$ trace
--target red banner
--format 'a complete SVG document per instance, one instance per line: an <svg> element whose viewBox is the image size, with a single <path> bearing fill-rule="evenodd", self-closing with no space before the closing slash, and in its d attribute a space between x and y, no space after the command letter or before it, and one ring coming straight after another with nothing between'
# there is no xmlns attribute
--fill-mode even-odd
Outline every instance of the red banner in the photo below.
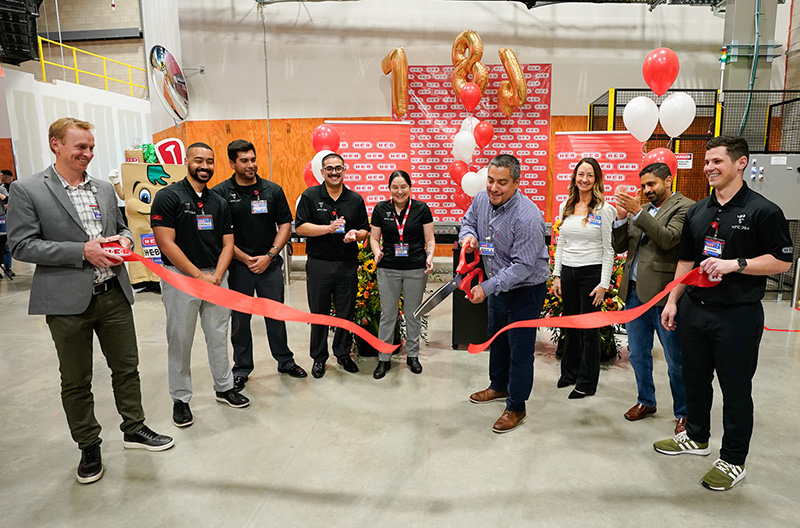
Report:
<svg viewBox="0 0 800 528"><path fill-rule="evenodd" d="M560 132L555 135L554 150L555 148L554 163L553 200L551 212L552 223L557 226L559 205L567 199L569 185L576 163L584 157L593 157L599 162L603 173L605 198L610 204L615 204L614 193L617 185L626 185L628 192L632 193L640 187L639 170L644 157L642 150L642 143L637 140L628 132Z"/></svg>
<svg viewBox="0 0 800 528"><path fill-rule="evenodd" d="M451 82L454 66L409 66L409 108L406 117L411 123L411 160L413 181L427 192L414 196L428 203L436 222L458 222L465 212L453 202L452 195L459 188L451 178L447 169L454 160L452 155L453 139L465 118L472 116L492 124L495 138L483 149L477 149L471 164L479 168L485 167L493 156L502 153L514 154L520 161L522 174L520 190L544 211L547 194L547 162L549 154L551 64L521 64L528 88L527 103L506 118L497 105L497 93L501 82L508 79L502 64L487 65L490 80L477 109L470 114L454 93Z"/></svg>
<svg viewBox="0 0 800 528"><path fill-rule="evenodd" d="M670 282L664 290L652 298L649 302L631 309L619 311L596 312L578 315L552 317L515 322L508 325L497 332L486 343L476 344L470 344L468 348L469 353L476 354L488 348L495 339L506 331L517 328L537 328L541 327L554 328L573 328L586 329L599 328L615 324L623 324L636 319L656 304L680 284L693 285L704 287L712 287L718 285L719 281L710 281L708 275L700 273L700 268L695 268L682 276Z"/></svg>
<svg viewBox="0 0 800 528"><path fill-rule="evenodd" d="M123 248L115 243L103 244L104 248L122 257L124 261L141 263L158 276L182 292L202 300L236 311L280 320L339 327L358 335L379 352L393 353L399 346L385 343L362 327L351 321L326 315L312 314L292 308L282 303L268 299L249 296L171 271L141 256Z"/></svg>
<svg viewBox="0 0 800 528"><path fill-rule="evenodd" d="M375 205L379 202L389 198L387 178L390 173L396 170L403 170L411 174L413 168L410 159L410 123L381 122L325 121L335 126L340 138L339 152L347 164L345 182L350 189L358 193L364 198L368 214L371 215ZM419 185L413 188L412 197L419 199L419 193L425 193L426 189Z"/></svg>

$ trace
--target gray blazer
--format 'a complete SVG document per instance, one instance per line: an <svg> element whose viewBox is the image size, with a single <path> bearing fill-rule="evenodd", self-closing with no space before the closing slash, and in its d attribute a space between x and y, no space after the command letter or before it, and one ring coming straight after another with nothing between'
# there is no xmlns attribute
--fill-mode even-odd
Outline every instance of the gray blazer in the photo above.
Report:
<svg viewBox="0 0 800 528"><path fill-rule="evenodd" d="M83 245L89 238L76 211L54 169L50 167L38 174L15 182L14 199L10 201L7 220L10 250L15 259L36 264L30 293L29 314L64 315L76 315L84 312L92 299L93 267L83 259ZM110 183L93 179L93 183L97 190L96 196L102 219L102 236L122 235L132 240L132 235L125 225L117 204L115 191ZM129 302L133 304L133 294L125 265L112 267Z"/></svg>
<svg viewBox="0 0 800 528"><path fill-rule="evenodd" d="M636 290L640 301L646 303L665 288L668 283L673 280L678 259L677 246L680 240L686 213L694 201L676 191L662 205L654 217L650 216L645 207L634 222L629 219L627 223L612 230L612 244L616 253L628 252L619 291L619 295L623 302L627 301L631 268L637 250L639 255ZM668 299L664 298L657 304L662 307Z"/></svg>

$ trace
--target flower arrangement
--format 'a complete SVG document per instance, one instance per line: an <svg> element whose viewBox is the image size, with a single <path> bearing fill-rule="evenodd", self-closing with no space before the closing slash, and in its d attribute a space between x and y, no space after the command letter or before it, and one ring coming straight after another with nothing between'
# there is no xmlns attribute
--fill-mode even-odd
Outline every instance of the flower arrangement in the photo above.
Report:
<svg viewBox="0 0 800 528"><path fill-rule="evenodd" d="M601 307L601 311L618 311L624 309L624 303L618 295L626 254L616 255L613 262L610 288L606 292ZM600 328L601 361L605 362L613 360L619 356L618 344L614 334L623 332L622 325L611 325ZM549 247L551 275L547 283L548 289L543 306L542 317L554 317L562 315L563 308L561 299L555 295L552 284L553 280L552 272L554 264L554 259L556 244ZM551 328L551 341L557 344L557 356L561 357L565 343L566 334L559 328Z"/></svg>

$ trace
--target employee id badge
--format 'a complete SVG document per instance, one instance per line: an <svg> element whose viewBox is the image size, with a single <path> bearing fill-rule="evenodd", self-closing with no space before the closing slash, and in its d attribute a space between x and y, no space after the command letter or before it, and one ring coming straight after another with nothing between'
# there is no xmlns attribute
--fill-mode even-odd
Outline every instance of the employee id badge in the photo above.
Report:
<svg viewBox="0 0 800 528"><path fill-rule="evenodd" d="M408 244L396 244L394 245L395 255L397 257L407 257L408 255L408 251L409 247Z"/></svg>
<svg viewBox="0 0 800 528"><path fill-rule="evenodd" d="M265 214L268 212L267 201L263 200L256 200L251 202L251 214Z"/></svg>
<svg viewBox="0 0 800 528"><path fill-rule="evenodd" d="M336 228L335 233L345 233L345 225L340 225L340 226ZM332 224L333 222L334 221L329 222Z"/></svg>
<svg viewBox="0 0 800 528"><path fill-rule="evenodd" d="M480 255L485 256L494 256L495 252L494 245L492 242L480 242L479 249Z"/></svg>
<svg viewBox="0 0 800 528"><path fill-rule="evenodd" d="M97 205L91 205L89 206L95 220L100 220L103 218L102 217L99 206Z"/></svg>
<svg viewBox="0 0 800 528"><path fill-rule="evenodd" d="M601 217L600 215L588 214L589 224L596 227L600 227L601 225Z"/></svg>
<svg viewBox="0 0 800 528"><path fill-rule="evenodd" d="M703 255L707 256L720 258L725 244L725 240L716 237L706 236L704 240L703 251Z"/></svg>
<svg viewBox="0 0 800 528"><path fill-rule="evenodd" d="M213 221L213 215L197 215L197 226L198 230L214 230Z"/></svg>

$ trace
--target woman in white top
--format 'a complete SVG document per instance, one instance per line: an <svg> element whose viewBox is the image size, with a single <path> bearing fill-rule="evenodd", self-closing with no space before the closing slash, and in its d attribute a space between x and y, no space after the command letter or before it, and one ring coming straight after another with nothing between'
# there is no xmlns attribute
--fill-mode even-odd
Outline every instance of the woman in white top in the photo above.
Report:
<svg viewBox="0 0 800 528"><path fill-rule="evenodd" d="M568 199L559 206L560 228L555 256L553 288L554 292L563 301L563 315L574 315L599 311L610 282L614 253L612 247L612 224L616 216L615 208L604 201L603 193L604 189L601 167L595 159L586 157L580 160L574 170L569 188ZM561 376L557 385L559 389L574 384L576 388L568 395L571 400L595 394L599 377L600 365L600 341L598 329L581 330L577 329L566 329L565 348L561 363Z"/></svg>

